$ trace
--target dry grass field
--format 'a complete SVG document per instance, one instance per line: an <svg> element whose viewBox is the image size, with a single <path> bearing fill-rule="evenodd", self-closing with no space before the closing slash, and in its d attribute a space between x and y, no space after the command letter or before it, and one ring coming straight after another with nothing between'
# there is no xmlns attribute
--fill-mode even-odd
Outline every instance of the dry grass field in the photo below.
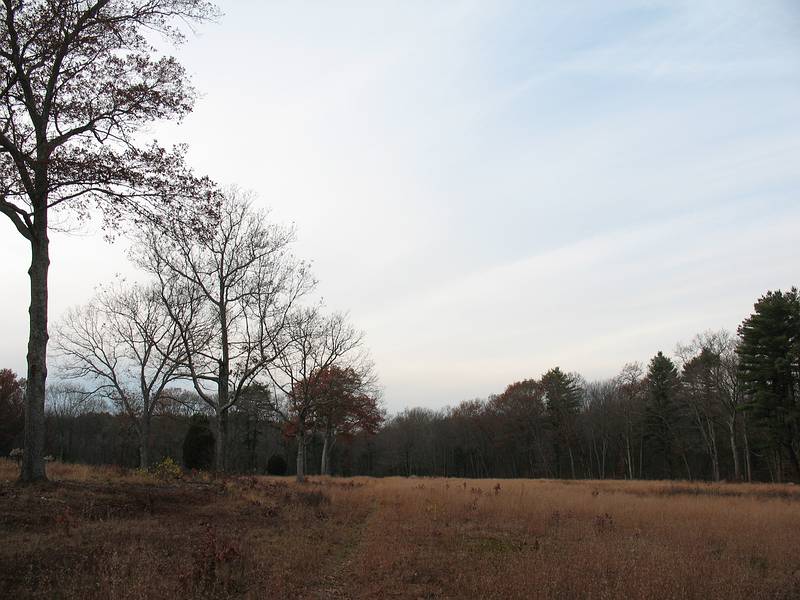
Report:
<svg viewBox="0 0 800 600"><path fill-rule="evenodd" d="M669 483L664 482L401 479L314 479L302 486L286 478L242 477L220 479L189 477L167 483L118 469L49 464L52 483L29 488L16 485L14 464L0 461L0 598L725 598L800 598L800 490L792 486Z"/></svg>

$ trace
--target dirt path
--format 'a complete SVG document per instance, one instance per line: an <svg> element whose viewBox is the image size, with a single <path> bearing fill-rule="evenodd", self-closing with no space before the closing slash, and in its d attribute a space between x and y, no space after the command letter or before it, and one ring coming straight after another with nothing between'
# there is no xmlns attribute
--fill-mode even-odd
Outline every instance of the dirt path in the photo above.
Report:
<svg viewBox="0 0 800 600"><path fill-rule="evenodd" d="M353 586L353 582L360 578L365 554L369 549L368 540L371 536L373 531L379 528L381 520L381 515L377 503L373 502L360 521L351 525L346 539L341 541L341 544L322 568L323 572L322 581L317 587L310 592L309 598L328 599L352 599L361 597Z"/></svg>

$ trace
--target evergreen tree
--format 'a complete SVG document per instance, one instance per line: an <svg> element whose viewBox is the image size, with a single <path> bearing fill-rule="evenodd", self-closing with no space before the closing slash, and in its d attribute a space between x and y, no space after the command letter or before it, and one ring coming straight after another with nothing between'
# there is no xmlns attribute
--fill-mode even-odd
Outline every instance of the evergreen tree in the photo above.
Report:
<svg viewBox="0 0 800 600"><path fill-rule="evenodd" d="M288 468L287 460L282 456L277 454L272 454L267 461L266 470L269 475L283 476L286 475Z"/></svg>
<svg viewBox="0 0 800 600"><path fill-rule="evenodd" d="M673 478L675 474L674 456L679 449L677 445L677 430L681 417L678 401L679 381L677 368L672 360L659 351L650 361L648 373L648 392L645 419L645 430L652 460L656 463L664 478Z"/></svg>
<svg viewBox="0 0 800 600"><path fill-rule="evenodd" d="M741 340L738 352L740 359L740 372L744 388L750 399L747 408L768 433L771 445L778 452L788 454L796 476L800 479L800 294L795 287L788 292L768 292L755 303L753 314L744 321L738 330Z"/></svg>
<svg viewBox="0 0 800 600"><path fill-rule="evenodd" d="M207 416L201 414L197 414L192 416L189 428L185 437L183 447L183 458L185 466L190 469L197 469L204 470L209 469L212 465L214 460L215 444L215 438L210 428L209 420Z"/></svg>
<svg viewBox="0 0 800 600"><path fill-rule="evenodd" d="M17 377L15 373L9 369L0 369L0 456L6 456L13 448L18 447L24 425L24 402L25 380Z"/></svg>
<svg viewBox="0 0 800 600"><path fill-rule="evenodd" d="M546 395L545 405L550 423L555 433L555 450L557 475L561 475L561 462L562 450L566 449L569 457L571 478L576 478L573 446L576 438L576 420L581 408L582 389L578 384L575 377L562 371L556 366L542 376L541 383Z"/></svg>

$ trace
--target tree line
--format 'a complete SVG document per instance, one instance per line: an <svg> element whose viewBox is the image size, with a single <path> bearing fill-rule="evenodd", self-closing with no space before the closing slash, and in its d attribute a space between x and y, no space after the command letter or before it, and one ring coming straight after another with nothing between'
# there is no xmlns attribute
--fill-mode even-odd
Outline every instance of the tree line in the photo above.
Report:
<svg viewBox="0 0 800 600"><path fill-rule="evenodd" d="M475 477L526 477L731 480L800 481L800 296L796 287L787 292L768 292L756 302L753 313L739 327L737 337L726 331L700 333L688 344L678 344L673 358L659 351L647 364L627 363L614 378L588 382L577 373L568 373L555 366L540 377L511 383L502 393L438 411L420 408L406 410L390 419L375 440L367 444L381 456L381 474Z"/></svg>
<svg viewBox="0 0 800 600"><path fill-rule="evenodd" d="M628 363L611 379L591 381L555 366L540 377L513 382L501 393L443 409L409 408L386 419L365 389L357 371L334 367L324 370L319 378L294 380L284 392L272 385L248 384L226 416L225 454L230 472L256 472L468 477L603 478L774 481L799 480L800 294L794 289L767 293L756 302L753 313L741 325L736 336L726 331L703 332L686 344L678 344L672 357L658 351L647 364ZM66 383L48 389L48 452L60 460L140 465L139 431L124 405L113 406ZM195 414L207 415L215 430L206 437L214 442L220 419L214 408L191 389L170 388L152 416L151 441L157 458L168 456L186 462L185 443ZM12 373L0 372L1 414L19 413L21 395ZM302 435L295 429L295 414L312 414ZM2 451L13 445L7 433L0 441ZM316 405L313 398L339 398ZM284 467L269 470L269 460Z"/></svg>

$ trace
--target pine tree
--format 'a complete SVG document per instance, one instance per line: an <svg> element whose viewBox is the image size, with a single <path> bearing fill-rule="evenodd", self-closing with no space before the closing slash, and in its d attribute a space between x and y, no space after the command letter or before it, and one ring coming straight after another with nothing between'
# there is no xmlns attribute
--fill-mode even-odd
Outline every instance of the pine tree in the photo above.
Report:
<svg viewBox="0 0 800 600"><path fill-rule="evenodd" d="M660 464L663 477L671 479L675 476L674 456L678 449L676 444L677 432L681 417L678 402L679 381L677 368L672 360L659 351L650 361L648 373L648 392L645 419L645 428L651 456L656 463Z"/></svg>
<svg viewBox="0 0 800 600"><path fill-rule="evenodd" d="M758 423L766 429L771 443L776 451L788 454L796 476L800 480L800 294L795 287L788 292L768 292L755 303L753 314L744 321L738 330L741 340L738 352L740 359L740 372L744 389L749 396L747 407Z"/></svg>
<svg viewBox="0 0 800 600"><path fill-rule="evenodd" d="M576 477L573 447L576 436L576 420L581 407L582 391L574 376L562 372L558 366L543 375L541 379L541 384L545 391L546 397L545 403L550 423L556 435L555 443L556 467L559 477L561 473L561 462L562 450L566 449L569 457L571 478Z"/></svg>

